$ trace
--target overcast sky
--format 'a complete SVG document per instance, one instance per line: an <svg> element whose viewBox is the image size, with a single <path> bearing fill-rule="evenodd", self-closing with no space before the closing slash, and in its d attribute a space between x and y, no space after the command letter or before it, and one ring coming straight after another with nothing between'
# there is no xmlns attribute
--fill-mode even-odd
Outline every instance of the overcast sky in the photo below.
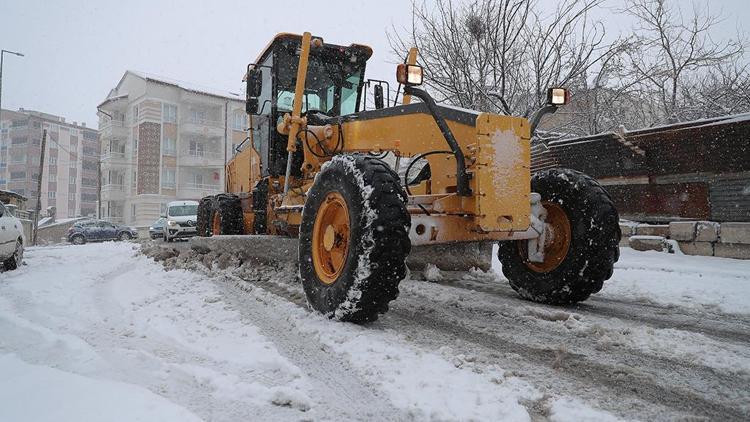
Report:
<svg viewBox="0 0 750 422"><path fill-rule="evenodd" d="M310 31L329 42L340 44L360 43L369 45L375 50L368 66L368 78L394 80L393 58L390 53L386 33L392 26L405 27L410 24L410 2L406 0L362 0L305 2L292 0L250 1L217 0L213 1L102 0L86 1L62 0L0 0L0 48L23 52L27 57L6 56L3 71L2 108L15 110L20 107L61 115L70 121L86 122L90 126L96 126L96 105L103 101L127 69L138 70L208 87L242 92L241 77L248 62L253 61L275 33ZM731 36L750 21L750 8L745 0L713 0L708 3L714 11L722 10L727 18L722 35ZM628 31L629 20L611 10L600 10L596 15L612 28L610 34ZM622 0L610 0L609 4L615 8ZM555 5L554 0L541 0L543 4Z"/></svg>

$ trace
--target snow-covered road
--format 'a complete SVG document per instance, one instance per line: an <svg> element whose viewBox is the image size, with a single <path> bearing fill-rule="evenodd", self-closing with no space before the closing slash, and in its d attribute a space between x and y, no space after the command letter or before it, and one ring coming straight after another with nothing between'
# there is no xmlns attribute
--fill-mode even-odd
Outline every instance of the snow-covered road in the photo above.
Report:
<svg viewBox="0 0 750 422"><path fill-rule="evenodd" d="M377 420L551 420L680 419L699 416L717 420L747 420L750 413L750 261L633 252L625 248L614 275L601 293L576 307L561 308L521 301L497 273L474 273L457 281L445 273L439 282L405 281L391 311L375 323L364 327L330 321L308 310L293 270L243 268L221 271L196 264L170 271L139 253L137 244L109 243L95 245L31 248L26 255L28 265L15 272L0 273L0 421Z"/></svg>

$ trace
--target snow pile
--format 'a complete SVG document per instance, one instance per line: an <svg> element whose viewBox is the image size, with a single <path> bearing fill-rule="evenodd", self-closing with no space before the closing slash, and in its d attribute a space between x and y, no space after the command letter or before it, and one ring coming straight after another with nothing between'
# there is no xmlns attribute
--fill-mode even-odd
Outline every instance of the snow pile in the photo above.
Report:
<svg viewBox="0 0 750 422"><path fill-rule="evenodd" d="M91 421L104 420L113 422L150 421L177 421L190 422L203 420L186 409L175 404L144 388L130 384L80 375L46 366L29 364L12 354L0 354L0 371L3 375L0 381L0 402L2 406L0 413L0 419L11 421L57 422L62 421Z"/></svg>
<svg viewBox="0 0 750 422"><path fill-rule="evenodd" d="M550 407L550 413L549 420L552 422L616 422L620 420L614 416L607 412L588 407L583 403L578 400L571 398L560 398L553 401Z"/></svg>
<svg viewBox="0 0 750 422"><path fill-rule="evenodd" d="M444 278L439 268L435 264L428 263L425 267L423 272L425 280L433 282L441 281Z"/></svg>
<svg viewBox="0 0 750 422"><path fill-rule="evenodd" d="M30 248L26 256L28 265L16 271L2 274L0 286L0 374L0 420L157 420L162 421L266 419L282 420L299 419L314 411L315 404L310 397L313 389L304 373L277 351L276 347L222 300L216 286L197 274L180 270L165 272L162 266L144 257L134 257L133 245L126 243L105 243L94 245Z"/></svg>
<svg viewBox="0 0 750 422"><path fill-rule="evenodd" d="M613 277L606 283L599 296L663 304L676 305L729 313L750 314L750 261L714 257L671 255L650 251L640 252L627 248L621 248L621 257L615 268Z"/></svg>

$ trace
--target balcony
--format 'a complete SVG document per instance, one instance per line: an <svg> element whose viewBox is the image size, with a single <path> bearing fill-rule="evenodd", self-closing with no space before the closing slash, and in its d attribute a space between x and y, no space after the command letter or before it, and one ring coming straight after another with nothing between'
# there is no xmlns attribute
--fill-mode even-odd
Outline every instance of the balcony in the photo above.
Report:
<svg viewBox="0 0 750 422"><path fill-rule="evenodd" d="M178 188L177 197L182 198L199 199L209 195L214 195L221 192L223 190L220 184L208 184L186 183L181 183Z"/></svg>
<svg viewBox="0 0 750 422"><path fill-rule="evenodd" d="M129 159L127 158L125 153L108 151L109 152L104 152L101 156L101 164L103 169L110 168L124 168L128 167L129 163Z"/></svg>
<svg viewBox="0 0 750 422"><path fill-rule="evenodd" d="M102 201L121 201L125 199L126 195L125 186L121 184L103 184L101 188Z"/></svg>
<svg viewBox="0 0 750 422"><path fill-rule="evenodd" d="M212 151L189 150L184 152L184 150L180 152L179 161L179 165L184 166L207 167L222 167L224 164L224 157L223 153Z"/></svg>
<svg viewBox="0 0 750 422"><path fill-rule="evenodd" d="M184 133L199 134L208 137L224 137L224 123L220 120L214 120L191 117L182 117L180 120L179 130Z"/></svg>
<svg viewBox="0 0 750 422"><path fill-rule="evenodd" d="M127 139L128 135L127 130L124 124L124 121L116 120L109 120L100 127L100 131L102 139L108 138L109 139Z"/></svg>

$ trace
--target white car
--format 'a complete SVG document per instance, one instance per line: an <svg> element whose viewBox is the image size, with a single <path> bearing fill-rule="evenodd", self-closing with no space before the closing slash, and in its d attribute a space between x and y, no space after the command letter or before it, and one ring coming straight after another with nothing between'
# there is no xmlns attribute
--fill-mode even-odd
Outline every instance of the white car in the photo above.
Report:
<svg viewBox="0 0 750 422"><path fill-rule="evenodd" d="M167 204L166 214L162 216L166 220L164 225L163 238L165 242L170 242L177 238L194 237L197 233L197 227L196 229L198 201L174 201Z"/></svg>
<svg viewBox="0 0 750 422"><path fill-rule="evenodd" d="M0 202L0 261L5 271L17 269L22 264L25 241L22 224L20 220L10 213L10 211Z"/></svg>

